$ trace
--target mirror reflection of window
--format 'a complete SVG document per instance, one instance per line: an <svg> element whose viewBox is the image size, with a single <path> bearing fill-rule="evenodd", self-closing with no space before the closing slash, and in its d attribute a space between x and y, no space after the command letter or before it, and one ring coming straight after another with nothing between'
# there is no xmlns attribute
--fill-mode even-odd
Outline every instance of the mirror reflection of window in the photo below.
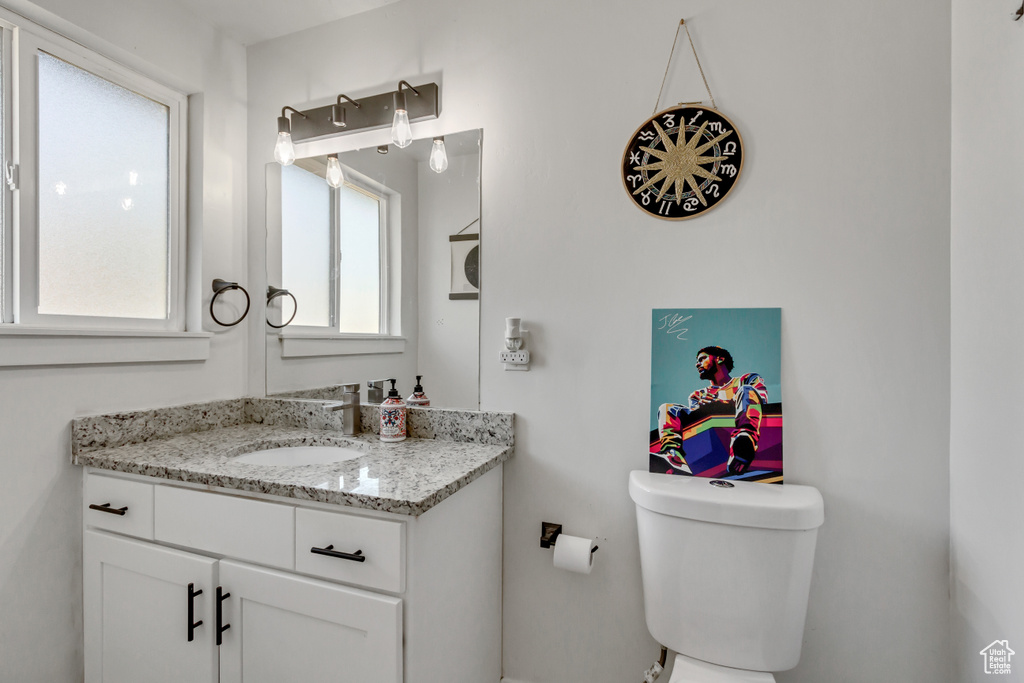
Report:
<svg viewBox="0 0 1024 683"><path fill-rule="evenodd" d="M298 305L293 325L300 326L331 327L330 289L331 285L331 205L330 188L321 177L297 166L284 166L282 170L282 286L295 295Z"/></svg>
<svg viewBox="0 0 1024 683"><path fill-rule="evenodd" d="M340 286L339 331L343 333L368 333L373 334L386 332L381 326L382 315L381 278L382 264L381 255L382 228L386 223L384 214L386 203L382 197L366 189L347 183L337 190L340 194Z"/></svg>
<svg viewBox="0 0 1024 683"><path fill-rule="evenodd" d="M282 167L282 280L284 288L294 294L299 304L293 324L297 326L325 327L341 333L362 334L383 334L388 332L382 322L387 319L382 289L382 274L387 272L386 262L382 258L385 235L387 200L385 195L349 181L334 191L318 173L296 165Z"/></svg>

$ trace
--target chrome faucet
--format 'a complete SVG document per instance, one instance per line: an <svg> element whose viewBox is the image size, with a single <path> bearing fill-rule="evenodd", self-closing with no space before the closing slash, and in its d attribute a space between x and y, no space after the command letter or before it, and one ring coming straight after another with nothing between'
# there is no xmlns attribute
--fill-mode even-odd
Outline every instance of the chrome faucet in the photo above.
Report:
<svg viewBox="0 0 1024 683"><path fill-rule="evenodd" d="M343 411L342 422L342 430L344 435L354 435L359 433L360 429L360 387L358 383L342 384L343 395L341 404L334 405L329 408L330 411Z"/></svg>
<svg viewBox="0 0 1024 683"><path fill-rule="evenodd" d="M380 379L367 381L368 392L368 396L367 400L368 404L381 404L384 400L384 383L388 381L387 379Z"/></svg>

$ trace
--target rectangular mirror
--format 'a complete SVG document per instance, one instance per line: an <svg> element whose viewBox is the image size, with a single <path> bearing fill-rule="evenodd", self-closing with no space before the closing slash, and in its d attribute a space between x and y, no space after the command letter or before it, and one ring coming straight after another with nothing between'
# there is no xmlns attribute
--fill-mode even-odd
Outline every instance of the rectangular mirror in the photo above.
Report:
<svg viewBox="0 0 1024 683"><path fill-rule="evenodd" d="M300 158L292 166L267 165L267 275L270 286L279 290L268 305L266 374L267 394L324 397L315 391L343 383L360 383L365 403L367 381L394 377L403 399L410 396L418 374L432 407L479 410L479 290L481 130L471 130L442 137L447 164L429 159L437 147L433 139L414 140L408 147L387 146L339 153L336 166L328 156Z"/></svg>

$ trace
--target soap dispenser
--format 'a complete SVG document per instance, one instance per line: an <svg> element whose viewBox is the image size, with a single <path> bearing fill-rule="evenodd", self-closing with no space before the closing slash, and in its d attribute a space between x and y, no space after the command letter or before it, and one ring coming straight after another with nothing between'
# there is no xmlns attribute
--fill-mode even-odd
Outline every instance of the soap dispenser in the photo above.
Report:
<svg viewBox="0 0 1024 683"><path fill-rule="evenodd" d="M416 384L413 392L406 400L407 406L418 407L430 407L430 399L425 394L421 385L422 376L416 376Z"/></svg>
<svg viewBox="0 0 1024 683"><path fill-rule="evenodd" d="M380 424L379 437L381 442L396 442L404 440L407 435L407 405L402 399L395 386L397 379L389 379L391 386L387 398L380 404Z"/></svg>

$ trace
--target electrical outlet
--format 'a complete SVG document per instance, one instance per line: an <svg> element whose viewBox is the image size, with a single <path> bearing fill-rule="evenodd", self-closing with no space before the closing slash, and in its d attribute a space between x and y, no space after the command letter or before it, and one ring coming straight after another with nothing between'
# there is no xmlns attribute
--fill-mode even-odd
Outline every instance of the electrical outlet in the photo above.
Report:
<svg viewBox="0 0 1024 683"><path fill-rule="evenodd" d="M519 365L524 365L529 363L529 351L521 350L516 352L508 351L504 351L500 352L500 359L503 363Z"/></svg>
<svg viewBox="0 0 1024 683"><path fill-rule="evenodd" d="M504 365L506 370L528 370L530 355L529 351L523 350L518 351L500 351L499 358Z"/></svg>

